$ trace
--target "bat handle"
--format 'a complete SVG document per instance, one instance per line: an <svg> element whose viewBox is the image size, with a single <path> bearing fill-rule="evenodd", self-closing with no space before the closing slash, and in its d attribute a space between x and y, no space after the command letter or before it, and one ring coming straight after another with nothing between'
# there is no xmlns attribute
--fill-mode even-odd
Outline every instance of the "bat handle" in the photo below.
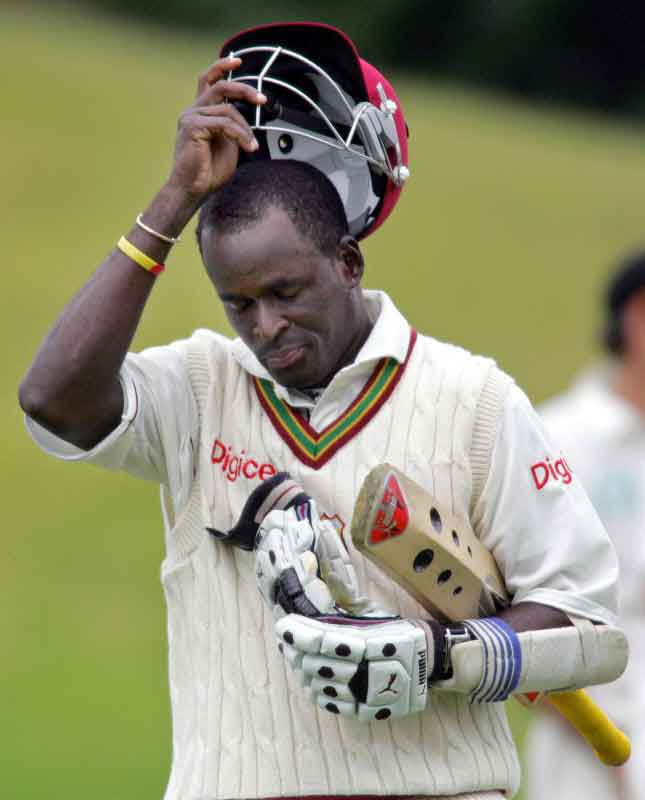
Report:
<svg viewBox="0 0 645 800"><path fill-rule="evenodd" d="M604 764L612 766L619 766L627 761L631 752L631 743L626 734L617 727L596 704L584 690L576 690L544 695L544 698L556 708L588 742L594 750L597 756Z"/></svg>

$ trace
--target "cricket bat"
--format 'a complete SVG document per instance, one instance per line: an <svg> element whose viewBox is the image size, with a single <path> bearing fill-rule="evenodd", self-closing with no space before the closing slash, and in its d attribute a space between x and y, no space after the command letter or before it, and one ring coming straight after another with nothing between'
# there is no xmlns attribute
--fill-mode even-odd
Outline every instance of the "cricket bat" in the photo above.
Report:
<svg viewBox="0 0 645 800"><path fill-rule="evenodd" d="M493 557L477 538L468 521L454 516L441 508L427 491L391 465L382 464L372 470L364 481L355 506L351 526L352 541L359 551L407 591L439 621L447 622L495 614L510 603L503 580ZM629 740L582 689L544 694L534 693L517 698L526 705L532 705L540 695L553 705L591 746L600 760L607 765L619 766L629 758L631 747Z"/></svg>

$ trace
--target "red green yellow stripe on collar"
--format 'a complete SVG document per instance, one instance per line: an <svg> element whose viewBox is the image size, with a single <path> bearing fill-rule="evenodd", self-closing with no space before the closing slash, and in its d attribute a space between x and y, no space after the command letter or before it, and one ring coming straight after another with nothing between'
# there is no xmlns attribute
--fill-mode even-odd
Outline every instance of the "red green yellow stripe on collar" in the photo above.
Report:
<svg viewBox="0 0 645 800"><path fill-rule="evenodd" d="M417 337L416 331L411 329L408 349L404 363L392 358L384 358L379 361L367 382L357 397L342 415L320 432L315 431L296 410L277 397L270 380L254 378L255 389L259 400L277 432L300 461L316 470L321 468L340 448L357 434L375 415L392 394L403 374L411 356Z"/></svg>

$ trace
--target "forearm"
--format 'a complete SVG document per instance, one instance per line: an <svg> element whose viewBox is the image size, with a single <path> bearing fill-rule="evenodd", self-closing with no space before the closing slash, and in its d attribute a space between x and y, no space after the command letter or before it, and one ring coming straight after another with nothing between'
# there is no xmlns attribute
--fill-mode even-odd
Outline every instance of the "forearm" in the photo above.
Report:
<svg viewBox="0 0 645 800"><path fill-rule="evenodd" d="M530 602L523 602L503 610L497 615L517 632L564 627L571 625L569 617L561 610L538 603Z"/></svg>
<svg viewBox="0 0 645 800"><path fill-rule="evenodd" d="M36 421L68 441L86 449L93 446L118 425L122 412L123 400L118 374L155 280L154 275L116 248L66 308L40 348L19 392L21 407ZM199 77L197 99L180 117L170 178L143 214L146 226L169 237L177 237L208 193L216 190L230 179L237 166L239 147L253 153L258 146L251 128L230 100L238 100L261 106L267 99L251 87L236 81L221 80L226 74L240 66L241 59L227 57L217 61ZM154 262L164 263L171 245L135 225L126 236L129 242Z"/></svg>
<svg viewBox="0 0 645 800"><path fill-rule="evenodd" d="M122 411L122 395L118 379L118 374L155 281L155 276L115 248L65 309L43 342L20 388L20 402L24 410L38 422L69 441L83 448L90 448L118 424ZM148 226L170 237L178 237L200 202L166 183L142 215ZM125 235L128 240L155 261L164 263L172 246L135 226Z"/></svg>

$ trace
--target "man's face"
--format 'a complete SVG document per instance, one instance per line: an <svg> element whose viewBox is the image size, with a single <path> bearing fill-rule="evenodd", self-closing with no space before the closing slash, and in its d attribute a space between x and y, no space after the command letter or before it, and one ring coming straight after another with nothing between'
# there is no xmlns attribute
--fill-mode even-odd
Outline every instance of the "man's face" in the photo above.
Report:
<svg viewBox="0 0 645 800"><path fill-rule="evenodd" d="M312 242L298 232L285 211L271 206L258 223L237 233L221 233L205 232L201 243L205 265L233 328L275 380L285 386L301 388L325 385L337 370L353 358L357 336L358 315L354 313L360 275L339 256L331 258L322 254Z"/></svg>
<svg viewBox="0 0 645 800"><path fill-rule="evenodd" d="M622 313L622 320L624 347L624 360L635 366L642 372L645 368L645 287L634 293L626 303Z"/></svg>

